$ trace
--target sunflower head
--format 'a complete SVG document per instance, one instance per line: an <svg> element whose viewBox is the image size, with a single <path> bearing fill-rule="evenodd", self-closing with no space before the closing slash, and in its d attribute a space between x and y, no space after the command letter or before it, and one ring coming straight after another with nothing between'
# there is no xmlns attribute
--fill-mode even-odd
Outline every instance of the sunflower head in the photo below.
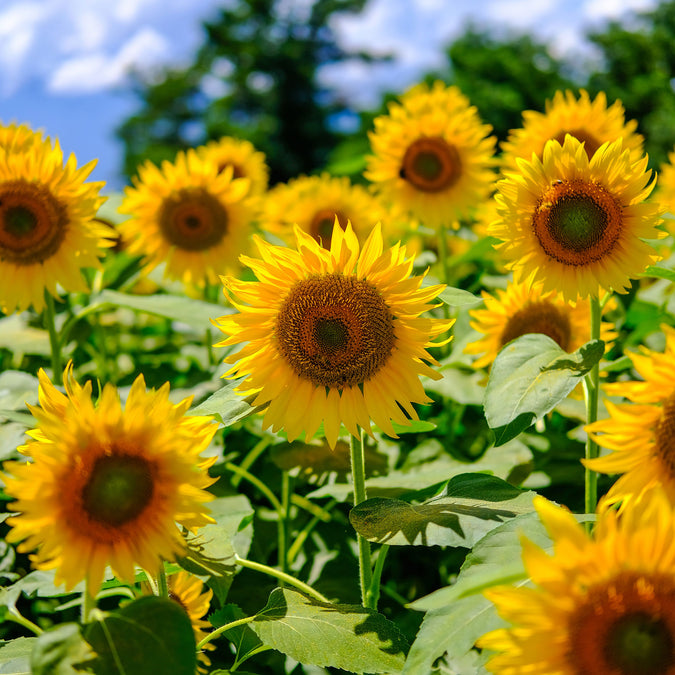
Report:
<svg viewBox="0 0 675 675"><path fill-rule="evenodd" d="M541 159L547 140L557 140L560 144L564 143L565 136L569 134L583 144L589 160L604 143L623 139L623 148L629 150L634 162L642 157L643 137L636 132L637 124L635 120L625 122L625 113L622 103L618 100L608 107L605 92L600 92L592 101L585 90L580 90L578 99L571 90L556 92L552 100L547 100L545 104L545 112L527 111L523 112L523 127L510 132L507 140L502 144L501 167L504 172L518 171L518 159L530 160L533 153Z"/></svg>
<svg viewBox="0 0 675 675"><path fill-rule="evenodd" d="M633 163L629 150L623 148L622 140L602 145L589 161L582 142L567 134L562 145L555 140L546 143L542 161L533 155L530 161L518 160L519 173L511 173L498 183L497 205L500 218L489 226L489 234L503 240L496 246L508 261L517 281L542 282L544 291L559 290L567 300L599 295L602 290L625 292L634 278L659 257L645 240L662 238L665 234L656 227L661 221L659 207L645 201L653 187L646 157Z"/></svg>
<svg viewBox="0 0 675 675"><path fill-rule="evenodd" d="M56 389L42 370L39 374L41 407L29 407L39 426L29 433L31 440L20 450L31 458L29 463L6 462L6 493L17 500L9 506L19 513L7 520L12 529L6 540L20 543L19 551L37 550L32 559L37 569L56 569L56 583L64 582L68 590L85 577L91 595L97 592L108 564L121 579L133 582L135 564L155 575L162 560L172 559L185 548L180 525L192 531L210 521L205 504L213 497L204 489L213 482L206 470L214 461L198 457L214 436L218 426L210 417L186 417L191 398L174 405L168 400L169 384L156 391L147 391L142 375L132 385L124 409L114 386L106 385L96 406L91 400L91 383L81 386L74 380L70 363L64 375L65 395Z"/></svg>
<svg viewBox="0 0 675 675"><path fill-rule="evenodd" d="M467 214L470 209L489 195L495 178L492 170L495 139L489 135L492 127L482 124L476 109L456 87L446 87L442 82L437 82L430 88L425 85L418 85L405 94L400 101L390 105L388 114L375 118L373 131L369 134L372 152L364 174L384 200L431 227L447 225Z"/></svg>
<svg viewBox="0 0 675 675"><path fill-rule="evenodd" d="M98 194L104 182L88 183L84 181L94 167L95 161L77 169L74 154L65 163L58 142L53 145L25 127L2 128L0 136L0 310L6 313L23 310L32 305L37 312L43 308L45 291L57 296L57 284L67 291L87 292L80 271L84 267L98 267L105 248L112 245L113 229L93 219L105 198Z"/></svg>
<svg viewBox="0 0 675 675"><path fill-rule="evenodd" d="M412 404L428 402L418 376L440 377L428 364L438 364L426 349L439 344L433 340L451 327L452 321L424 317L443 286L421 287L423 277L409 277L413 265L400 244L384 251L380 226L376 226L361 247L350 223L344 230L336 223L329 250L324 248L311 236L296 226L296 250L270 245L256 237L261 259L243 259L259 279L252 283L224 277L225 289L239 313L219 318L215 323L228 337L220 345L245 344L225 361L234 364L227 376L246 376L239 390L256 393L255 405L269 404L264 419L264 427L284 428L291 442L304 431L307 441L323 422L325 437L332 448L336 444L341 422L356 437L359 426L371 433L370 420L391 437L396 435L392 422L405 425L418 416Z"/></svg>
<svg viewBox="0 0 675 675"><path fill-rule="evenodd" d="M149 268L153 268L162 262L166 263L165 273L168 277L199 286L216 282L218 272L238 269L238 258L246 249L255 212L254 202L249 199L250 178L234 178L233 166L220 171L216 163L201 156L193 150L178 153L174 163L164 162L160 169L148 161L139 168L139 176L133 180L134 186L125 188L125 197L119 211L132 216L119 227L130 253L143 255Z"/></svg>
<svg viewBox="0 0 675 675"><path fill-rule="evenodd" d="M523 559L534 588L497 587L484 592L510 626L487 634L478 641L477 646L497 652L487 664L489 672L504 675L525 675L529 673L616 675L673 675L675 671L675 549L672 544L672 531L675 524L675 512L662 492L654 491L648 500L633 504L619 516L615 511L601 507L593 537L589 537L571 513L539 497L535 499L535 506L554 543L552 557L527 540L523 540Z"/></svg>
<svg viewBox="0 0 675 675"><path fill-rule="evenodd" d="M675 218L675 147L672 152L668 154L668 162L664 164L660 167L658 182L657 187L654 193L654 197L659 203L662 209ZM672 233L672 217L667 222L670 227Z"/></svg>

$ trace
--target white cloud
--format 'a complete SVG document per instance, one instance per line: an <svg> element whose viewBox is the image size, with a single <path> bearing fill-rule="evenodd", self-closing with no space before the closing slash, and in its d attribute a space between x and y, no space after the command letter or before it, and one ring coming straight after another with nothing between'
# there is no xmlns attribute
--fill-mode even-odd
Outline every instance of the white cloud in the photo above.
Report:
<svg viewBox="0 0 675 675"><path fill-rule="evenodd" d="M584 3L583 13L586 18L593 21L604 19L617 19L631 11L642 11L651 9L657 4L656 0L589 0Z"/></svg>
<svg viewBox="0 0 675 675"><path fill-rule="evenodd" d="M535 25L543 18L558 6L558 0L538 0L534 2L531 0L494 0L488 5L486 14L492 21L503 22L507 23L509 26L523 30L530 28Z"/></svg>
<svg viewBox="0 0 675 675"><path fill-rule="evenodd" d="M115 87L123 84L129 72L134 69L142 71L159 65L166 60L169 49L169 43L153 29L144 28L131 37L116 53L110 56L100 52L87 53L64 61L51 76L47 84L49 90L56 93L78 93L98 91Z"/></svg>

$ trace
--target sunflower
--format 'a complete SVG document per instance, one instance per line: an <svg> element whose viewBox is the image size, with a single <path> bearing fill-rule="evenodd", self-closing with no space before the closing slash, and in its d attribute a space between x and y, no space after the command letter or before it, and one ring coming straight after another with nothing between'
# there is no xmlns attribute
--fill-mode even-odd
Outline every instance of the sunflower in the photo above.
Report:
<svg viewBox="0 0 675 675"><path fill-rule="evenodd" d="M233 168L229 167L220 173L216 164L201 157L193 150L178 153L174 163L164 162L160 169L148 161L139 168L139 175L133 179L134 186L125 188L125 197L119 211L132 216L119 226L130 253L144 255L148 266L152 268L165 261L167 277L202 287L207 283L217 283L218 272L238 269L238 256L246 250L255 212L253 204L248 198L250 178L233 178Z"/></svg>
<svg viewBox="0 0 675 675"><path fill-rule="evenodd" d="M106 384L96 407L91 401L91 382L82 387L74 379L71 362L64 373L65 395L59 392L41 369L39 374L41 407L29 407L39 426L28 434L33 438L20 450L30 456L30 463L5 462L6 493L17 500L9 508L20 513L7 521L12 528L7 537L8 542L21 542L19 552L38 550L32 557L36 569L56 569L56 583L65 582L67 591L86 576L88 592L94 597L100 586L107 564L124 581L133 582L135 564L155 576L162 560L170 560L184 550L184 539L177 523L191 531L212 521L204 504L213 497L203 489L213 482L206 471L215 459L204 460L198 456L209 444L219 426L209 417L185 416L191 397L174 405L168 400L169 385L148 392L142 375L133 384L123 410L116 388Z"/></svg>
<svg viewBox="0 0 675 675"><path fill-rule="evenodd" d="M621 101L616 101L608 108L606 94L602 91L592 101L585 90L580 90L578 100L572 91L557 91L552 100L547 100L545 104L545 113L530 111L523 111L523 128L511 130L507 139L501 146L502 153L501 166L504 171L518 171L518 157L529 161L534 153L541 160L547 140L555 139L562 144L567 133L583 143L589 160L601 145L623 138L623 148L629 150L633 161L639 160L643 153L643 137L635 131L637 127L637 120L625 121L625 112Z"/></svg>
<svg viewBox="0 0 675 675"><path fill-rule="evenodd" d="M404 425L418 418L412 403L429 403L418 376L423 374L435 379L441 378L427 363L438 365L425 349L440 344L432 340L448 330L454 321L421 317L444 287L439 285L420 287L424 277L410 277L412 259L406 259L405 247L398 245L384 251L380 225L374 227L362 248L349 222L344 232L338 224L334 227L330 250L325 249L312 237L296 226L297 250L273 246L255 237L262 260L245 258L244 263L254 271L259 281L249 282L223 277L226 292L239 312L213 322L229 337L217 346L245 343L238 352L227 357L226 362L235 364L225 376L247 376L238 389L243 392L257 392L253 405L269 404L263 420L264 428L285 429L290 442L305 431L305 441L312 437L323 421L324 434L331 447L336 447L341 422L353 436L359 436L359 426L372 435L370 419L386 434L397 437L391 421Z"/></svg>
<svg viewBox="0 0 675 675"><path fill-rule="evenodd" d="M44 307L45 290L54 296L58 295L57 284L67 291L88 291L80 270L87 267L99 267L104 248L113 245L107 238L115 234L110 228L94 220L97 210L106 199L98 194L103 182L84 182L95 166L95 161L77 169L75 156L71 154L65 165L58 141L53 145L25 127L5 128L0 135L0 310L5 313L27 309L31 304L37 312Z"/></svg>
<svg viewBox="0 0 675 675"><path fill-rule="evenodd" d="M397 102L390 104L388 114L377 117L374 121L374 130L369 133L372 155L368 157L365 177L373 183L385 202L393 204L430 227L445 226L462 217L490 194L495 178L493 171L494 161L495 137L489 135L492 127L482 124L476 109L456 87L448 87L437 81L432 87L421 84L411 89Z"/></svg>
<svg viewBox="0 0 675 675"><path fill-rule="evenodd" d="M497 587L484 592L495 605L499 613L511 626L488 633L477 642L478 647L499 652L487 664L488 671L501 675L675 675L675 546L672 534L675 523L675 515L665 496L659 491L652 494L650 499L634 505L619 516L613 510L601 508L592 539L569 511L537 496L533 504L554 543L554 553L550 556L530 541L523 539L523 561L535 587Z"/></svg>
<svg viewBox="0 0 675 675"><path fill-rule="evenodd" d="M658 183L657 187L654 193L654 199L658 201L663 210L675 216L675 148L668 156L668 163L664 164L660 167Z"/></svg>
<svg viewBox="0 0 675 675"><path fill-rule="evenodd" d="M193 628L196 645L205 637L212 627L210 623L202 618L208 613L213 593L210 589L204 590L204 585L200 579L183 570L169 576L167 580L168 584L169 598L178 604L187 614L190 619ZM211 662L208 656L200 651L198 658L201 664L197 671L205 672ZM144 582L141 587L144 594L151 595L154 591L149 583ZM203 648L211 651L217 647L210 641Z"/></svg>
<svg viewBox="0 0 675 675"><path fill-rule="evenodd" d="M598 296L603 288L625 292L634 278L659 257L645 239L657 239L666 235L657 226L661 220L658 206L644 201L653 187L653 182L648 184L651 172L646 169L647 157L637 162L632 162L629 150L623 148L621 140L601 146L590 161L581 142L568 134L562 146L555 139L546 143L542 161L533 155L531 161L519 160L519 171L498 182L497 202L500 219L490 226L489 233L502 241L497 246L513 270L516 281L543 282L543 291L559 290L566 300L576 301L578 297Z"/></svg>
<svg viewBox="0 0 675 675"><path fill-rule="evenodd" d="M633 499L640 499L645 492L661 484L675 505L675 329L663 325L666 338L666 347L663 353L643 348L642 353L627 353L635 369L643 379L642 381L622 381L605 385L604 390L609 396L624 396L633 403L623 404L606 403L610 417L586 426L586 430L599 445L612 451L608 455L594 459L581 461L589 468L602 473L623 474L610 489L607 496L608 501L626 503Z"/></svg>
<svg viewBox="0 0 675 675"><path fill-rule="evenodd" d="M540 285L531 286L509 282L505 290L498 289L495 296L482 292L485 309L470 310L471 327L484 336L465 347L465 353L481 355L473 364L476 369L491 365L499 352L508 342L528 333L542 333L554 340L564 351L573 352L590 340L590 304L588 300L581 300L576 303L567 302L552 291L543 293ZM608 342L616 338L616 333L610 324L603 322L601 329L601 339Z"/></svg>
<svg viewBox="0 0 675 675"><path fill-rule="evenodd" d="M248 178L250 182L250 195L261 195L266 191L269 177L269 170L264 153L257 150L249 141L232 137L223 137L216 141L210 141L206 145L196 148L197 153L203 158L216 164L219 173L232 166L233 178Z"/></svg>
<svg viewBox="0 0 675 675"><path fill-rule="evenodd" d="M360 243L365 241L374 223L386 221L386 213L380 201L365 188L359 185L352 185L348 177L333 177L325 173L319 176L302 176L274 187L268 194L265 200L260 221L261 227L288 242L294 240L293 231L295 224L309 234L326 249L330 248L332 232L336 219L343 230L350 221Z"/></svg>

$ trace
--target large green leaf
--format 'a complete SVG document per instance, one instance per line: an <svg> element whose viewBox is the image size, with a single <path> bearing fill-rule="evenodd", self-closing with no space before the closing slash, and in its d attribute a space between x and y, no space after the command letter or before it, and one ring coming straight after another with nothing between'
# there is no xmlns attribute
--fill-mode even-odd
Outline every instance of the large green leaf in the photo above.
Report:
<svg viewBox="0 0 675 675"><path fill-rule="evenodd" d="M31 675L76 675L79 671L92 672L85 664L90 665L96 655L83 637L79 625L74 623L64 623L51 630L40 635L35 642L30 659Z"/></svg>
<svg viewBox="0 0 675 675"><path fill-rule="evenodd" d="M390 673L399 672L403 665L408 645L396 625L377 612L358 605L336 604L317 602L294 590L277 588L271 593L267 604L249 625L263 643L287 655L303 664L339 668L356 673Z"/></svg>
<svg viewBox="0 0 675 675"><path fill-rule="evenodd" d="M532 511L533 492L520 490L493 476L482 474L463 474L450 479L441 493L421 503L414 504L402 500L376 497L367 500L350 510L350 520L357 532L371 541L393 545L405 545L426 546L434 545L471 547L488 532L507 520Z"/></svg>
<svg viewBox="0 0 675 675"><path fill-rule="evenodd" d="M446 287L438 297L441 300L447 304L453 306L471 306L476 305L482 302L482 298L462 289L451 287Z"/></svg>
<svg viewBox="0 0 675 675"><path fill-rule="evenodd" d="M101 620L92 622L85 627L84 636L96 653L97 657L94 663L94 671L99 675L147 675L152 672L164 675L194 675L196 668L196 648L194 634L189 617L179 604L174 601L154 596L147 596L134 601L111 613Z"/></svg>
<svg viewBox="0 0 675 675"><path fill-rule="evenodd" d="M191 409L188 414L195 415L212 415L225 426L229 426L262 408L254 408L250 403L253 397L245 397L235 391L240 382L229 382L198 405Z"/></svg>
<svg viewBox="0 0 675 675"><path fill-rule="evenodd" d="M0 673L16 675L30 675L30 656L38 638L28 638L22 637L7 641L0 641Z"/></svg>
<svg viewBox="0 0 675 675"><path fill-rule="evenodd" d="M197 333L204 334L206 330L212 327L211 320L233 311L220 305L186 297L168 294L140 295L127 294L107 289L92 297L87 308L87 312L93 311L98 308L103 309L109 306L114 307L122 307L151 314L180 322L189 326Z"/></svg>
<svg viewBox="0 0 675 675"><path fill-rule="evenodd" d="M601 358L604 352L604 341L593 340L572 353L565 352L548 336L541 334L526 334L507 344L498 354L492 366L486 390L484 405L487 422L495 434L495 445L499 446L512 439L554 408L558 402L562 401Z"/></svg>

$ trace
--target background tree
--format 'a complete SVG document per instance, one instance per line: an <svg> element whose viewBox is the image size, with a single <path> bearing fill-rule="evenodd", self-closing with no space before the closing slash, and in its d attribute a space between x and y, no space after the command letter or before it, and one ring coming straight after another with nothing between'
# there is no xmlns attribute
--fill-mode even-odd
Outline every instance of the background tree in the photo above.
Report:
<svg viewBox="0 0 675 675"><path fill-rule="evenodd" d="M246 138L267 155L272 183L324 167L329 153L341 137L330 124L333 116L345 110L345 105L318 85L315 75L321 65L353 58L373 60L363 53L347 53L338 46L329 25L330 17L337 12L359 12L367 0L316 0L310 8L281 10L282 5L274 0L239 0L234 6L221 8L217 19L205 24L206 40L189 66L179 70L167 71L156 84L137 79L134 87L140 100L140 109L118 128L117 135L125 144L124 170L127 175L135 173L137 165L147 158L157 163L165 159L173 159L177 150L229 135Z"/></svg>

